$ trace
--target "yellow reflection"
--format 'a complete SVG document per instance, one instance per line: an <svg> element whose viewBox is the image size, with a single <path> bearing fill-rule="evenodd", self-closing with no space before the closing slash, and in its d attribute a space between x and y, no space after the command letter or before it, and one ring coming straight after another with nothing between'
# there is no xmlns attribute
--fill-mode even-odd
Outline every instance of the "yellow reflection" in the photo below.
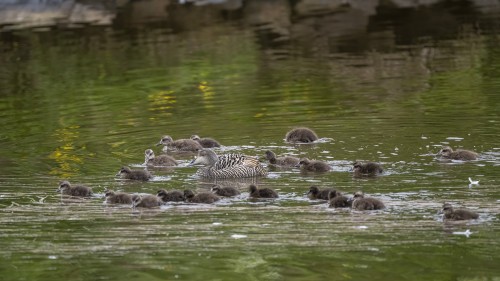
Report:
<svg viewBox="0 0 500 281"><path fill-rule="evenodd" d="M174 91L170 90L165 90L163 91L159 91L148 95L148 99L150 103L150 107L149 110L152 111L156 111L161 112L162 116L163 115L167 114L168 115L172 113L166 112L173 108L173 106L176 102L176 97L175 99Z"/></svg>
<svg viewBox="0 0 500 281"><path fill-rule="evenodd" d="M210 108L214 107L212 103L213 97L214 99L215 92L213 89L213 87L209 86L207 81L201 81L198 86L198 88L202 93L202 98L204 103L204 107L206 108Z"/></svg>
<svg viewBox="0 0 500 281"><path fill-rule="evenodd" d="M75 149L74 144L74 140L78 139L79 135L78 128L79 130L80 126L74 125L56 130L53 135L62 144L56 148L49 156L49 158L56 161L58 166L53 166L49 173L52 175L56 175L61 179L65 178L69 178L74 175L79 171L78 166L73 164L82 164L83 160L80 156L74 153Z"/></svg>

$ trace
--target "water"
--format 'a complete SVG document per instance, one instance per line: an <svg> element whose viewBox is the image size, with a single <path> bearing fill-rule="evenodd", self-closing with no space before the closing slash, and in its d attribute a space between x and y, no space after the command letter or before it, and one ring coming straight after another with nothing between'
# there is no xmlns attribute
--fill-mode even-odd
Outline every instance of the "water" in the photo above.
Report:
<svg viewBox="0 0 500 281"><path fill-rule="evenodd" d="M196 13L207 6L185 11L186 20L177 18L145 24L122 11L112 25L6 31L0 34L0 123L2 130L0 136L0 268L3 280L160 280L360 280L369 278L377 280L499 280L499 164L500 55L498 51L497 14L466 10L466 2L453 7L437 5L412 9L380 7L377 13L358 23L364 28L344 27L330 31L333 24L344 21L343 13L315 13L302 17L308 10L295 10L291 21L273 21L268 25L259 24L248 6L225 17L213 13L201 18ZM134 210L127 206L105 206L103 195L106 188L133 193L154 193L159 189L208 189L213 182L192 177L197 168L187 166L193 155L175 155L182 164L174 169L152 169L155 178L149 183L126 182L113 177L123 164L142 169L145 149L152 148L165 133L180 139L196 134L215 138L224 145L217 153L239 152L264 158L265 151L324 160L334 168L332 172L314 175L301 173L296 169L271 169L268 178L223 182L242 188L241 196L211 205L173 204L150 210ZM325 202L308 200L304 195L312 184L324 187L332 186L350 195L358 189L385 202L387 210L371 212L329 209ZM444 201L477 211L481 218L471 222L446 223L438 213ZM482 154L478 162L439 162L434 155L444 145L475 150ZM61 198L55 191L61 178L92 186L96 196L90 199ZM322 139L315 145L290 145L282 141L287 131L296 126L312 127ZM382 163L386 174L376 178L353 178L349 170L354 160L370 160ZM251 182L278 190L280 198L275 201L249 201L246 189ZM426 29L421 12L432 19L442 19L443 29ZM470 187L468 177L481 181Z"/></svg>

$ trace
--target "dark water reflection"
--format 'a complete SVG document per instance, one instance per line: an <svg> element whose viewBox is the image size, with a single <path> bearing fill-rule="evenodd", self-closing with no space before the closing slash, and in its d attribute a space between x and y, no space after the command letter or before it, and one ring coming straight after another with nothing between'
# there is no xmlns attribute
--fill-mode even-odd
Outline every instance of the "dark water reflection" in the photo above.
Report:
<svg viewBox="0 0 500 281"><path fill-rule="evenodd" d="M500 54L498 50L498 7L471 1L440 1L428 6L389 5L349 1L350 6L318 6L309 1L267 1L227 2L222 5L182 5L165 1L136 1L113 7L91 5L92 9L101 9L109 21L83 25L49 24L32 28L3 21L0 36L0 224L0 270L5 280L104 279L150 280L163 279L202 280L317 280L334 279L421 280L426 279L495 280L500 277L497 264L499 257L498 221L500 193L498 189L499 153ZM116 180L114 176L123 164L143 169L144 149L152 148L165 133L181 139L195 134L217 138L224 146L217 153L239 152L264 158L265 151L324 160L334 168L332 172L315 175L301 173L296 169L271 169L268 178L218 182L193 178L196 168L186 166L194 155L178 154L180 165L172 169L151 168L155 178L146 184ZM243 195L208 206L174 204L151 210L134 210L126 206L104 206L104 189L153 194L159 189L208 189L215 183L240 187ZM307 200L305 194L310 185L331 186L350 194L358 189L383 200L388 209L374 213L329 209L324 202ZM479 160L468 163L438 161L434 156L443 144L476 150L482 154ZM480 219L471 222L445 223L438 212L444 201L479 211ZM97 195L89 199L62 199L55 191L60 179L91 185ZM292 146L283 142L286 131L297 125L313 127L322 139L317 144ZM373 160L383 163L385 175L375 178L353 178L349 170L353 160ZM269 201L249 201L246 189L251 182L278 190L280 199ZM479 185L469 186L468 177L481 181Z"/></svg>

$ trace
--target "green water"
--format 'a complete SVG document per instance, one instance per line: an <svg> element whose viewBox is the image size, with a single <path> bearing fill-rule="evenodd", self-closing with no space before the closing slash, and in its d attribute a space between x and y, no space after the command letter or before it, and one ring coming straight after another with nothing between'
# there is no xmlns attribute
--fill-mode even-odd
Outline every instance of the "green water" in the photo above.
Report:
<svg viewBox="0 0 500 281"><path fill-rule="evenodd" d="M370 29L358 38L318 36L313 39L296 36L285 43L273 44L262 40L262 33L238 18L185 29L154 27L132 28L109 26L39 32L24 30L0 34L0 113L0 272L3 280L415 280L499 280L500 240L499 236L500 98L500 55L496 32L473 32L468 22L457 21L458 35L429 38L415 31L405 38L379 37L412 24L397 21L383 30ZM241 188L243 195L212 205L173 204L150 210L134 210L127 206L105 206L102 192L107 188L133 193L155 193L159 189L207 189L213 182L194 178L195 168L186 166L194 155L175 155L182 165L171 170L153 169L154 179L147 183L125 182L113 177L123 164L142 169L145 149L161 150L154 146L165 133L176 139L196 135L213 137L224 145L217 153L243 153L264 158L265 151L324 160L334 168L331 172L314 175L301 173L296 169L271 169L268 177L256 180L259 185L276 189L281 197L275 201L249 202L246 188L252 180L223 182ZM387 210L371 212L329 209L325 202L308 200L305 195L310 185L333 186L349 195L358 190L385 201ZM444 144L479 151L481 159L469 163L437 161L434 155ZM477 211L481 218L470 222L445 223L438 212L445 201ZM61 198L56 189L61 178L92 186L96 196L90 199ZM312 127L322 139L316 144L295 146L284 143L285 132L296 126ZM353 160L371 160L383 163L385 175L368 179L353 178L349 170ZM479 180L481 185L468 187L468 177ZM294 26L307 25L310 18L294 21ZM317 16L318 22L335 15ZM473 233L468 237L460 233L468 230Z"/></svg>

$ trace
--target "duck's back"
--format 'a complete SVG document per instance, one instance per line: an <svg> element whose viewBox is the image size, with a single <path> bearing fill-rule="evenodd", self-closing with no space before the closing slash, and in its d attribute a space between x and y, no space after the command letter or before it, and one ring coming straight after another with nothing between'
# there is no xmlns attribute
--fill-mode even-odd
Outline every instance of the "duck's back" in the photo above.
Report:
<svg viewBox="0 0 500 281"><path fill-rule="evenodd" d="M472 151L466 150L462 150L458 149L458 150L452 152L450 158L454 159L455 160L476 160L478 156L478 154Z"/></svg>

